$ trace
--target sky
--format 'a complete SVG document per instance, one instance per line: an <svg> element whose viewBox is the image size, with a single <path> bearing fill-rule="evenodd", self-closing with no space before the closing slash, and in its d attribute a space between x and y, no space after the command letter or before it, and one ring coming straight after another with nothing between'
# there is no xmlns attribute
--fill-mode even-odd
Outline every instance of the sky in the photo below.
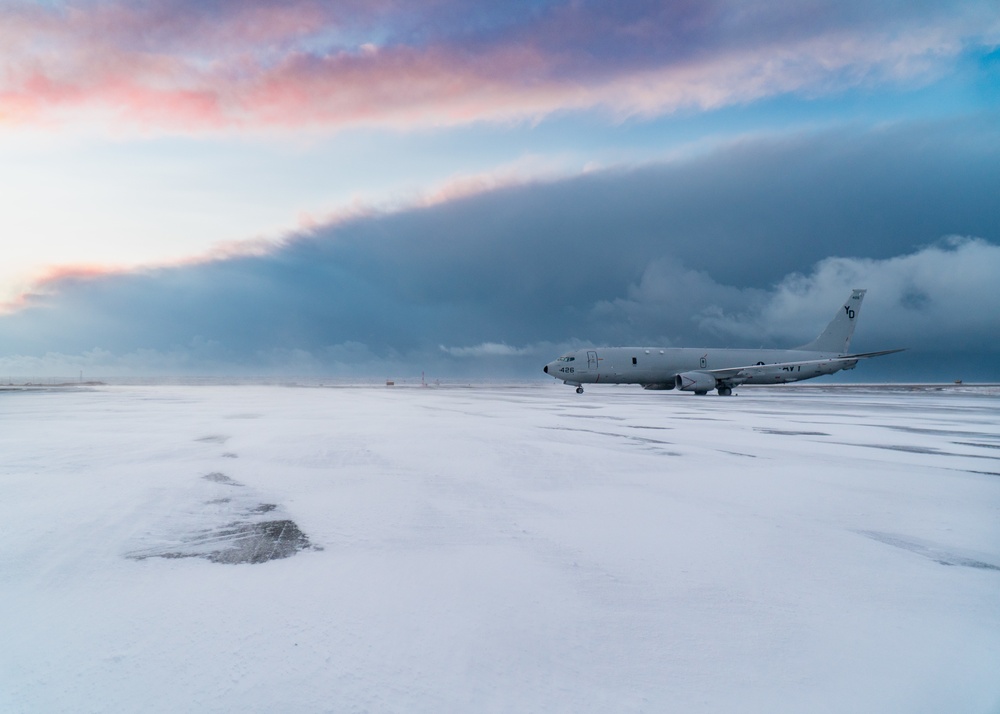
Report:
<svg viewBox="0 0 1000 714"><path fill-rule="evenodd" d="M1000 380L1000 13L995 0L961 2L741 1L616 2L318 1L0 2L0 376L125 375L533 376L562 351L586 345L790 347L815 338L853 287L869 289L852 348L861 351L907 347L907 352L864 364L847 378L901 381Z"/></svg>

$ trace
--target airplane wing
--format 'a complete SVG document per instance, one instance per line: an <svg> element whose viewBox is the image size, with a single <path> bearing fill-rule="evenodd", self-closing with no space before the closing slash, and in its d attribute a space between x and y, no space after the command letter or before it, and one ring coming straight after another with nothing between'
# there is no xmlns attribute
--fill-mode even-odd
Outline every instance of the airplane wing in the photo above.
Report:
<svg viewBox="0 0 1000 714"><path fill-rule="evenodd" d="M860 360L904 351L905 348L847 355L830 358L768 364L750 365L741 367L704 370L693 370L702 373L711 375L719 381L730 382L735 385L752 377L760 377L800 368L818 365L843 365L841 369Z"/></svg>

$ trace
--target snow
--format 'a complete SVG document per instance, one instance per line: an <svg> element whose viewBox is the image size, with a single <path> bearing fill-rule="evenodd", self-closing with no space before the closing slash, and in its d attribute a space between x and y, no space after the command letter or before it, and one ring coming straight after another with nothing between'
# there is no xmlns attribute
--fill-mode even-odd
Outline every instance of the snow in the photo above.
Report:
<svg viewBox="0 0 1000 714"><path fill-rule="evenodd" d="M597 386L579 396L561 385L450 387L131 386L0 391L0 712L778 712L998 712L1000 700L1000 391L982 388L746 388L730 399ZM294 536L278 542L268 523Z"/></svg>

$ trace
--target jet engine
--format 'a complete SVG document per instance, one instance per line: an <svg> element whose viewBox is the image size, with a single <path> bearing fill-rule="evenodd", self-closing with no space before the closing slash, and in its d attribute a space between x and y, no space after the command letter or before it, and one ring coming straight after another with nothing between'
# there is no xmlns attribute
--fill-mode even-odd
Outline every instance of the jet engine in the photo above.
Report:
<svg viewBox="0 0 1000 714"><path fill-rule="evenodd" d="M717 384L716 378L707 373L696 371L691 371L678 374L675 378L675 385L678 390L694 392L698 394L704 394L711 390L716 388Z"/></svg>

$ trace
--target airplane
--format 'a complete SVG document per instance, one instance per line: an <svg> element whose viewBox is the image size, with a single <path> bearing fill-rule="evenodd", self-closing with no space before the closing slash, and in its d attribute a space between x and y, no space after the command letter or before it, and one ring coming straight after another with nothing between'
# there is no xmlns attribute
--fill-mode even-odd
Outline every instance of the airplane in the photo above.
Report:
<svg viewBox="0 0 1000 714"><path fill-rule="evenodd" d="M583 394L583 384L638 384L649 390L677 390L703 395L714 389L722 396L731 396L733 388L745 384L775 384L799 381L854 368L859 360L901 352L903 348L850 355L849 347L866 289L855 289L823 332L813 342L791 349L648 348L638 347L588 348L568 353L544 366L543 371L570 386L575 386L577 394Z"/></svg>

